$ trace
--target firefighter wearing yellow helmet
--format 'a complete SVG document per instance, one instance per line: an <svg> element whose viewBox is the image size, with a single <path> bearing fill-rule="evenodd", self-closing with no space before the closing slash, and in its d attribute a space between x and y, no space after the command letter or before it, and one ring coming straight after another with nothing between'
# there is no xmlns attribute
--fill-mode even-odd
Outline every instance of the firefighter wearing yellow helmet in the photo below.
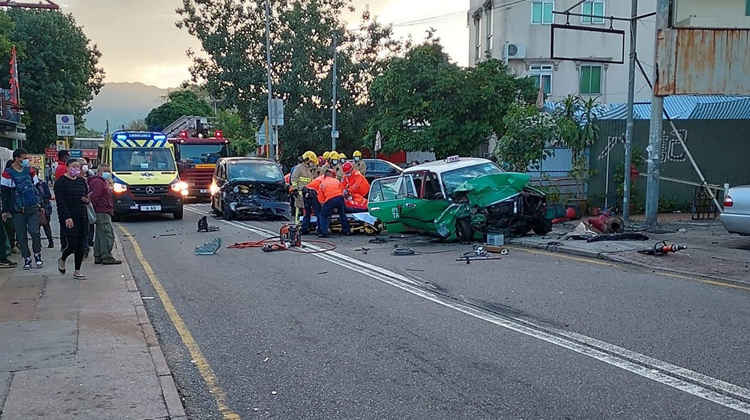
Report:
<svg viewBox="0 0 750 420"><path fill-rule="evenodd" d="M343 172L342 165L340 161L340 156L342 156L333 150L329 156L330 160L330 164L328 165L328 169L335 170L337 179L340 181L343 179Z"/></svg>
<svg viewBox="0 0 750 420"><path fill-rule="evenodd" d="M303 197L302 190L306 188L309 183L317 176L317 157L315 153L311 151L307 151L302 156L303 160L302 164L298 165L291 176L291 184L292 194L295 198L296 217L295 224L298 219L300 210L307 210L308 205Z"/></svg>
<svg viewBox="0 0 750 420"><path fill-rule="evenodd" d="M329 151L325 151L322 156L326 162L328 162L330 154L330 152Z"/></svg>
<svg viewBox="0 0 750 420"><path fill-rule="evenodd" d="M367 174L366 173L367 168L366 164L362 159L362 153L358 150L356 150L353 154L354 163L355 169L361 173L363 175Z"/></svg>

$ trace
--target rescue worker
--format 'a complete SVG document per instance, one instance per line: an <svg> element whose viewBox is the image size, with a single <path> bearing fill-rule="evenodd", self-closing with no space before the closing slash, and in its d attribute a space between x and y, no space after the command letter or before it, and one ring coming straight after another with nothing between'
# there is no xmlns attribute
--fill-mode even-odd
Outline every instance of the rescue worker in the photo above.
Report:
<svg viewBox="0 0 750 420"><path fill-rule="evenodd" d="M336 178L336 172L332 169L328 169L325 173L319 187L318 200L321 204L321 211L318 220L318 225L320 232L317 237L324 238L329 238L328 231L329 221L335 209L338 213L342 227L342 234L346 236L350 236L350 229L346 215L346 209L344 197L340 182Z"/></svg>
<svg viewBox="0 0 750 420"><path fill-rule="evenodd" d="M347 162L347 157L344 153L340 153L339 156L339 161L341 165L342 165Z"/></svg>
<svg viewBox="0 0 750 420"><path fill-rule="evenodd" d="M363 176L366 175L366 171L367 169L366 163L362 160L362 155L361 151L357 150L353 153L354 165L356 170L360 172Z"/></svg>
<svg viewBox="0 0 750 420"><path fill-rule="evenodd" d="M331 169L335 171L336 177L340 182L343 177L343 171L340 164L339 155L337 152L332 152L329 156L330 160L330 163L326 169Z"/></svg>
<svg viewBox="0 0 750 420"><path fill-rule="evenodd" d="M343 181L341 183L346 202L347 207L359 210L366 209L367 207L367 197L369 193L370 187L369 183L365 177L358 171L354 169L354 165L350 162L346 162L342 168L344 175Z"/></svg>
<svg viewBox="0 0 750 420"><path fill-rule="evenodd" d="M321 204L318 198L320 194L320 186L325 177L324 173L317 177L304 188L302 190L303 196L305 200L305 204L312 207L312 212L316 218L317 233L321 235L320 224ZM299 232L303 235L308 235L310 230L311 220L311 214L306 210L304 218L303 216L302 226Z"/></svg>
<svg viewBox="0 0 750 420"><path fill-rule="evenodd" d="M295 200L295 206L296 211L295 216L295 225L299 220L299 214L300 210L307 211L307 206L305 204L304 198L301 193L302 189L307 187L307 186L315 177L317 173L316 169L317 157L313 151L306 151L302 157L303 163L296 166L294 171L292 174L290 187L292 190L292 195ZM308 212L313 210L311 207Z"/></svg>

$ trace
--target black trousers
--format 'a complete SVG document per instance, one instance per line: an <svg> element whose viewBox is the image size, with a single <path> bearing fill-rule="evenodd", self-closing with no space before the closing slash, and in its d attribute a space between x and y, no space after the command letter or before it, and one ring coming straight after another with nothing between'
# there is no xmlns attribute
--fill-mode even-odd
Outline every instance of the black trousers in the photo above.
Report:
<svg viewBox="0 0 750 420"><path fill-rule="evenodd" d="M68 257L72 254L74 255L75 265L75 269L76 271L80 270L84 258L84 247L86 244L86 237L66 236L61 236L62 252L62 260L66 261Z"/></svg>

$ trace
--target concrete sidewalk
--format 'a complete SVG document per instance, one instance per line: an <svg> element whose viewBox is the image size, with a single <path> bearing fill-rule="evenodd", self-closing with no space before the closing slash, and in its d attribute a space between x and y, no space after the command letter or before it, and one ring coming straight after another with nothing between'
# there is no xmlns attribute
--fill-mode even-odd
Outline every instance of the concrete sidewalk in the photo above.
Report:
<svg viewBox="0 0 750 420"><path fill-rule="evenodd" d="M55 268L60 251L44 249L45 267L28 271L17 269L0 271L0 402L0 420L60 419L184 419L185 413L172 377L145 311L128 266L94 266L92 257L84 261L83 271L89 279L81 281L72 279L72 255L68 262L68 272L64 277ZM116 248L115 257L125 261L122 251Z"/></svg>
<svg viewBox="0 0 750 420"><path fill-rule="evenodd" d="M565 235L576 227L579 221L569 222L554 228L553 232L545 236L530 236L506 240L508 244L529 248L538 249L600 259L685 275L743 284L750 284L750 239L728 234L721 224L715 221L674 220L664 221L659 227L664 231L657 233L642 232L651 239L644 241L614 241L589 243L585 241L566 240ZM686 245L689 249L660 257L638 254L638 250L652 247L659 241L666 241L670 244ZM629 225L627 231L638 231L641 227L637 222Z"/></svg>

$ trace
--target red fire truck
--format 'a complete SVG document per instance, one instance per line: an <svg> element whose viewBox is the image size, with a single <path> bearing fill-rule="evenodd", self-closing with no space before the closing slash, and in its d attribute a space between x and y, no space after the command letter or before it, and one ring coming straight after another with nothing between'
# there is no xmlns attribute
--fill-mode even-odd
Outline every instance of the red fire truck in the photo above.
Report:
<svg viewBox="0 0 750 420"><path fill-rule="evenodd" d="M169 137L169 141L174 145L180 179L188 184L188 196L204 200L210 198L210 186L218 158L229 156L229 140L224 138L221 130L211 130L208 117L183 116L168 127L165 131Z"/></svg>

